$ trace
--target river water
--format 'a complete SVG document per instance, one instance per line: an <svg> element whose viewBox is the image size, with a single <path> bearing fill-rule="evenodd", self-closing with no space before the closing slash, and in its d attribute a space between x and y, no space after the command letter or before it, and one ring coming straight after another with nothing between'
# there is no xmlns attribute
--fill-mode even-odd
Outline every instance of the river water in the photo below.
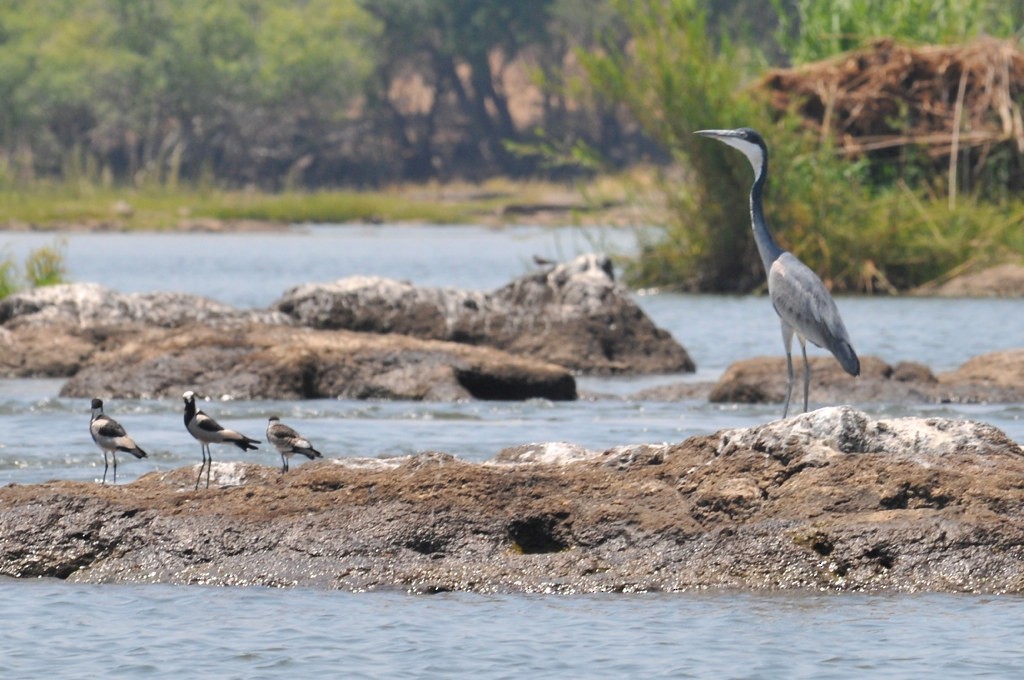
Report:
<svg viewBox="0 0 1024 680"><path fill-rule="evenodd" d="M865 675L885 677L1016 677L1023 662L1024 600L1016 597L716 593L580 596L525 596L361 594L288 590L145 586L97 586L0 580L0 677L302 677L316 673L336 677L845 677ZM473 402L453 404L319 400L303 402L215 401L202 406L219 421L259 439L273 412L308 436L328 456L390 456L439 449L469 460L486 460L507 446L538 441L572 441L596 450L629 443L675 441L727 427L746 427L779 417L779 406L640 401L628 396L648 386L682 380L714 380L734 360L782 352L778 323L765 297L659 294L637 296L647 313L686 347L698 365L697 375L579 379L580 390L619 397L572 402ZM422 285L493 289L530 269L533 254L561 260L591 250L631 252L635 237L624 230L407 226L311 226L280 233L212 234L68 234L61 236L71 280L97 282L123 292L168 290L198 293L239 307L264 307L293 285L359 274L389 276ZM1016 300L939 300L892 298L842 298L837 301L858 352L889 361L918 360L940 372L987 351L1024 346L1024 302ZM0 484L66 479L99 480L103 458L87 434L88 402L57 398L60 380L0 380ZM180 400L107 400L106 407L151 454L145 461L122 455L118 481L123 484L147 472L199 463L199 447L183 429ZM1024 404L932 405L853 404L876 416L927 415L988 421L1024 444ZM0 233L0 247L19 261L30 249L56 243L53 234ZM214 449L217 460L256 460L279 465L275 453Z"/></svg>

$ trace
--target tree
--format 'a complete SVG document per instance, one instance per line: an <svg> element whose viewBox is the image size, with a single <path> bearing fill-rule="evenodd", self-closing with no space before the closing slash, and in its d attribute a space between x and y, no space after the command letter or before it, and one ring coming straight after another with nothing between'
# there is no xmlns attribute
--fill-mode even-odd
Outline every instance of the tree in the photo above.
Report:
<svg viewBox="0 0 1024 680"><path fill-rule="evenodd" d="M516 128L501 81L502 69L528 47L545 43L549 38L549 11L554 0L524 0L516 3L503 0L363 0L363 7L380 21L384 28L378 51L377 91L374 101L401 133L402 151L409 176L424 177L436 171L438 162L497 166L512 173L520 169L518 159L508 152L505 143L519 139L520 131ZM414 73L431 92L430 104L413 115L394 104L389 91L394 83ZM455 116L457 121L445 120L445 128L462 129L461 142L453 152L453 158L441 160L433 142L434 133L442 116Z"/></svg>

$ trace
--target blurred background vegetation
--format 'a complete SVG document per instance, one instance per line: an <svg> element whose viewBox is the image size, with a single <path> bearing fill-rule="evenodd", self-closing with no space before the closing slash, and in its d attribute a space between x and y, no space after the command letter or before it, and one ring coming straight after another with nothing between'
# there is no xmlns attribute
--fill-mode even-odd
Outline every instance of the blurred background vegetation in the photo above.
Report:
<svg viewBox="0 0 1024 680"><path fill-rule="evenodd" d="M701 291L755 291L764 280L749 231L746 197L752 173L741 155L692 134L697 128L758 127L772 146L767 215L779 239L840 291L897 292L971 268L1022 256L1024 207L1013 188L1021 154L1009 144L962 151L950 172L912 144L900 147L899 156L843 153L833 135L809 125L799 111L773 108L760 85L768 70L830 59L885 38L912 45L960 45L985 35L1016 41L1024 19L1024 5L994 0L364 0L8 0L0 5L0 223L18 220L37 224L106 214L115 198L131 191L131 212L137 216L188 194L190 210L217 217L315 220L416 217L456 221L473 213L418 204L367 205L353 189L383 188L399 183L474 181L495 177L571 182L640 167L653 168L660 204L655 229L642 231L641 255L626 266L631 284Z"/></svg>

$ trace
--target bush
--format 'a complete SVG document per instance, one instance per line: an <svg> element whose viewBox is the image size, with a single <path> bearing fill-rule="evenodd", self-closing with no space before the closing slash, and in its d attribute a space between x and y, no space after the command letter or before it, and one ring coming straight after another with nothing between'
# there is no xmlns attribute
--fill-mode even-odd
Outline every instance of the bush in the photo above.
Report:
<svg viewBox="0 0 1024 680"><path fill-rule="evenodd" d="M58 284L66 282L65 242L59 239L51 246L44 246L30 252L26 258L23 273L19 273L17 265L10 254L0 261L0 299L20 290L24 285L33 288Z"/></svg>

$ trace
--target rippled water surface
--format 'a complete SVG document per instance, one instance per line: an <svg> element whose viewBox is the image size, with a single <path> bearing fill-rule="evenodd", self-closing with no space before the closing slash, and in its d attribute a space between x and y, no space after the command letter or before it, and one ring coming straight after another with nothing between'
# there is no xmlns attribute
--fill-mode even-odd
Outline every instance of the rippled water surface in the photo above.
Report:
<svg viewBox="0 0 1024 680"><path fill-rule="evenodd" d="M369 594L202 588L93 586L0 580L0 677L300 677L316 673L333 677L853 677L1017 677L1024 608L1019 598L900 596L697 594L569 597ZM654 320L685 345L698 365L697 375L579 379L581 390L621 397L565 403L472 402L453 404L319 400L299 402L215 401L202 406L223 423L261 440L268 415L276 413L313 440L327 456L391 456L438 449L473 461L490 458L503 448L533 441L571 441L596 449L631 443L673 441L723 428L756 425L778 417L779 405L716 405L697 400L671 403L631 399L629 395L649 386L682 380L715 380L733 360L782 352L778 323L766 297L649 294L637 299ZM494 289L530 269L533 254L560 259L591 250L630 251L633 235L617 230L400 226L306 228L271 234L71 234L64 236L71 281L94 281L123 292L171 290L202 294L243 308L268 306L290 286L358 274L388 276L423 285ZM1024 303L1017 300L957 300L842 298L838 302L858 352L889 361L916 360L942 372L990 350L1024 346ZM88 436L87 400L57 398L60 380L0 380L0 484L64 479L99 480L103 458ZM122 455L119 483L151 471L199 463L199 445L184 432L180 400L111 400L106 407L151 454L145 461ZM875 416L927 415L988 421L1024 443L1024 404L971 405L857 404ZM31 248L54 243L52 235L0 233L0 246L19 259ZM280 462L266 447L254 453L215 447L215 459Z"/></svg>
<svg viewBox="0 0 1024 680"><path fill-rule="evenodd" d="M1019 678L1024 634L1024 601L1014 597L972 597L943 595L717 594L544 596L454 594L420 595L156 586L92 586L45 580L19 583L0 580L0 677L107 678L423 677L494 678L907 678Z"/></svg>

